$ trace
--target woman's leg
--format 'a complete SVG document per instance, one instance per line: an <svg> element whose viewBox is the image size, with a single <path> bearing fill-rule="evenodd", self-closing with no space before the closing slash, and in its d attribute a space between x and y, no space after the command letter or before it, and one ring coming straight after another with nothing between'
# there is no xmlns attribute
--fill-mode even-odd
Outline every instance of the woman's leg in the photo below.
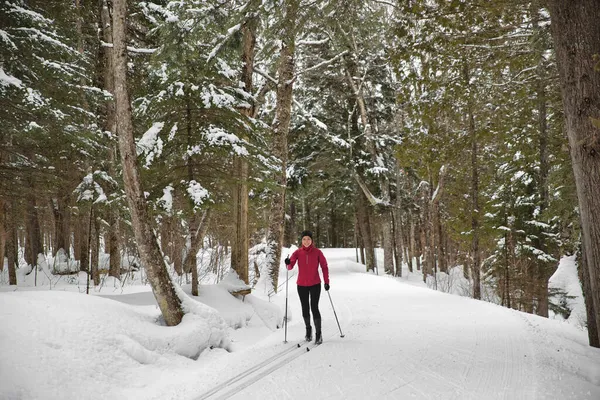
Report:
<svg viewBox="0 0 600 400"><path fill-rule="evenodd" d="M320 296L321 289L321 285L319 284L310 287L310 295L311 299L310 304L313 315L313 319L315 324L315 343L318 344L322 343L321 324L321 316L318 308Z"/></svg>
<svg viewBox="0 0 600 400"><path fill-rule="evenodd" d="M308 287L308 288L310 292L310 307L313 315L313 319L315 320L319 319L320 321L321 317L318 306L319 306L319 302L321 290L321 286L322 285L319 284Z"/></svg>
<svg viewBox="0 0 600 400"><path fill-rule="evenodd" d="M310 322L310 310L309 301L310 291L310 287L302 286L297 286L297 288L301 303L303 319L304 319L306 329L305 340L310 342L312 339L312 328Z"/></svg>
<svg viewBox="0 0 600 400"><path fill-rule="evenodd" d="M297 285L297 288L299 296L301 302L302 314L307 330L311 328L310 319L310 308L309 303L310 287L302 286Z"/></svg>

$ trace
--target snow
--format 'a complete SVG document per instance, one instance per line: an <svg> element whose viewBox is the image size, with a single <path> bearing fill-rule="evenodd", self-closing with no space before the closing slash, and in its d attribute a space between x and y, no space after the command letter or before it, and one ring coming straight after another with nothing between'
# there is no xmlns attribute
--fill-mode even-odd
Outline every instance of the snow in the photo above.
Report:
<svg viewBox="0 0 600 400"><path fill-rule="evenodd" d="M172 195L174 188L170 185L169 185L164 188L163 189L163 195L158 201L158 202L163 209L169 213L171 213L173 208L173 195Z"/></svg>
<svg viewBox="0 0 600 400"><path fill-rule="evenodd" d="M209 192L204 188L202 187L200 183L196 182L195 180L191 180L188 184L187 190L188 194L192 200L196 207L201 206L210 196Z"/></svg>
<svg viewBox="0 0 600 400"><path fill-rule="evenodd" d="M2 67L0 65L0 85L5 86L13 85L19 88L22 87L22 81L15 77L10 75L6 74Z"/></svg>
<svg viewBox="0 0 600 400"><path fill-rule="evenodd" d="M588 346L586 332L570 323L533 316L485 302L428 289L419 273L409 274L405 267L402 279L365 273L365 267L355 261L355 249L323 249L330 266L331 291L321 293L320 309L323 317L324 344L309 351L293 347L303 336L304 329L294 279L289 282L287 344L283 344L285 330L279 328L286 305L285 286L269 300L260 284L244 300L231 296L227 290L240 284L236 276L229 276L219 285L200 285L200 297L189 297L189 286L177 289L188 313L178 327L164 327L150 287L126 284L115 289L111 284L92 291L92 296L78 293L78 286L65 283L51 287L0 286L0 399L199 399L203 398L262 399L406 399L600 399L600 350ZM551 281L562 287L575 287L574 259L566 257ZM281 262L279 283L285 283L286 270ZM282 259L289 250L283 248Z"/></svg>
<svg viewBox="0 0 600 400"><path fill-rule="evenodd" d="M564 301L571 312L570 316L565 321L579 328L585 328L587 319L584 298L578 276L576 260L576 255L563 257L560 261L557 269L549 280L549 289L562 289L566 295ZM557 314L553 314L550 318L563 319L563 317Z"/></svg>
<svg viewBox="0 0 600 400"><path fill-rule="evenodd" d="M136 152L138 156L144 153L145 157L145 163L144 165L147 169L151 164L155 157L159 157L162 153L163 145L162 139L158 136L164 126L164 122L155 122L143 135L136 143Z"/></svg>

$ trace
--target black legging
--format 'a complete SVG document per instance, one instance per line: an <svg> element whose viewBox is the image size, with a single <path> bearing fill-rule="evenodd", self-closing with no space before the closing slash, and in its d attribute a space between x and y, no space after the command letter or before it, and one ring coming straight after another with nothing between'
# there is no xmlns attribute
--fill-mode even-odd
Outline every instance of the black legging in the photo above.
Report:
<svg viewBox="0 0 600 400"><path fill-rule="evenodd" d="M310 286L297 286L298 293L300 298L302 309L302 314L305 321L306 327L310 326L310 311L312 311L313 319L320 322L321 316L318 307L321 289L321 284ZM309 303L309 296L310 298L310 306Z"/></svg>

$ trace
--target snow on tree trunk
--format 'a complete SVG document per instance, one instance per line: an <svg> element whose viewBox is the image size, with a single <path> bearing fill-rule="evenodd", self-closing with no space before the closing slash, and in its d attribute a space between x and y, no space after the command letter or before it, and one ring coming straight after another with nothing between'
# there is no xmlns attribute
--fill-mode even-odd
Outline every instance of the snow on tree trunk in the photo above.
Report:
<svg viewBox="0 0 600 400"><path fill-rule="evenodd" d="M284 28L278 66L278 83L276 93L277 98L275 121L273 125L273 155L281 160L280 169L275 180L276 185L271 202L271 210L269 218L269 226L267 238L267 266L273 289L277 293L279 268L285 223L285 194L287 182L286 174L288 154L288 142L287 137L291 119L291 109L293 97L293 78L295 62L295 28L299 4L298 0L286 0L284 7L286 8L284 20L281 24Z"/></svg>
<svg viewBox="0 0 600 400"><path fill-rule="evenodd" d="M600 333L600 74L598 56L600 52L600 9L596 0L584 0L573 2L550 0L548 4L551 18L551 29L559 72L568 139L577 192L582 231L582 238L590 279L590 292L585 294L593 299L596 327L596 331Z"/></svg>
<svg viewBox="0 0 600 400"><path fill-rule="evenodd" d="M127 4L126 0L114 0L113 5L113 60L115 91L115 104L117 131L123 170L124 186L131 214L133 231L141 260L147 272L147 276L160 309L167 325L172 326L179 324L183 317L184 313L181 306L181 300L177 295L169 275L154 232L150 223L147 204L141 184L137 162L133 131L131 107L127 85L127 70L126 27Z"/></svg>

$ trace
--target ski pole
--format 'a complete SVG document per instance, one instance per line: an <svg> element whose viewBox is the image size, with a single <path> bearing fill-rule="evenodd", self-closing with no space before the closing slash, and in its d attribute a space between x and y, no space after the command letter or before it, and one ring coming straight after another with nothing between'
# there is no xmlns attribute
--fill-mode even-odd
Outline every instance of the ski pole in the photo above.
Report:
<svg viewBox="0 0 600 400"><path fill-rule="evenodd" d="M330 302L334 313L334 315L336 319L337 324L340 331L340 336L342 339L345 335L342 332L337 315L332 301L331 296L328 290L327 293L329 297Z"/></svg>
<svg viewBox="0 0 600 400"><path fill-rule="evenodd" d="M284 343L287 343L287 334L288 314L288 277L289 271L286 263L286 299L285 312L284 323L285 327L284 328L285 334L284 339Z"/></svg>

